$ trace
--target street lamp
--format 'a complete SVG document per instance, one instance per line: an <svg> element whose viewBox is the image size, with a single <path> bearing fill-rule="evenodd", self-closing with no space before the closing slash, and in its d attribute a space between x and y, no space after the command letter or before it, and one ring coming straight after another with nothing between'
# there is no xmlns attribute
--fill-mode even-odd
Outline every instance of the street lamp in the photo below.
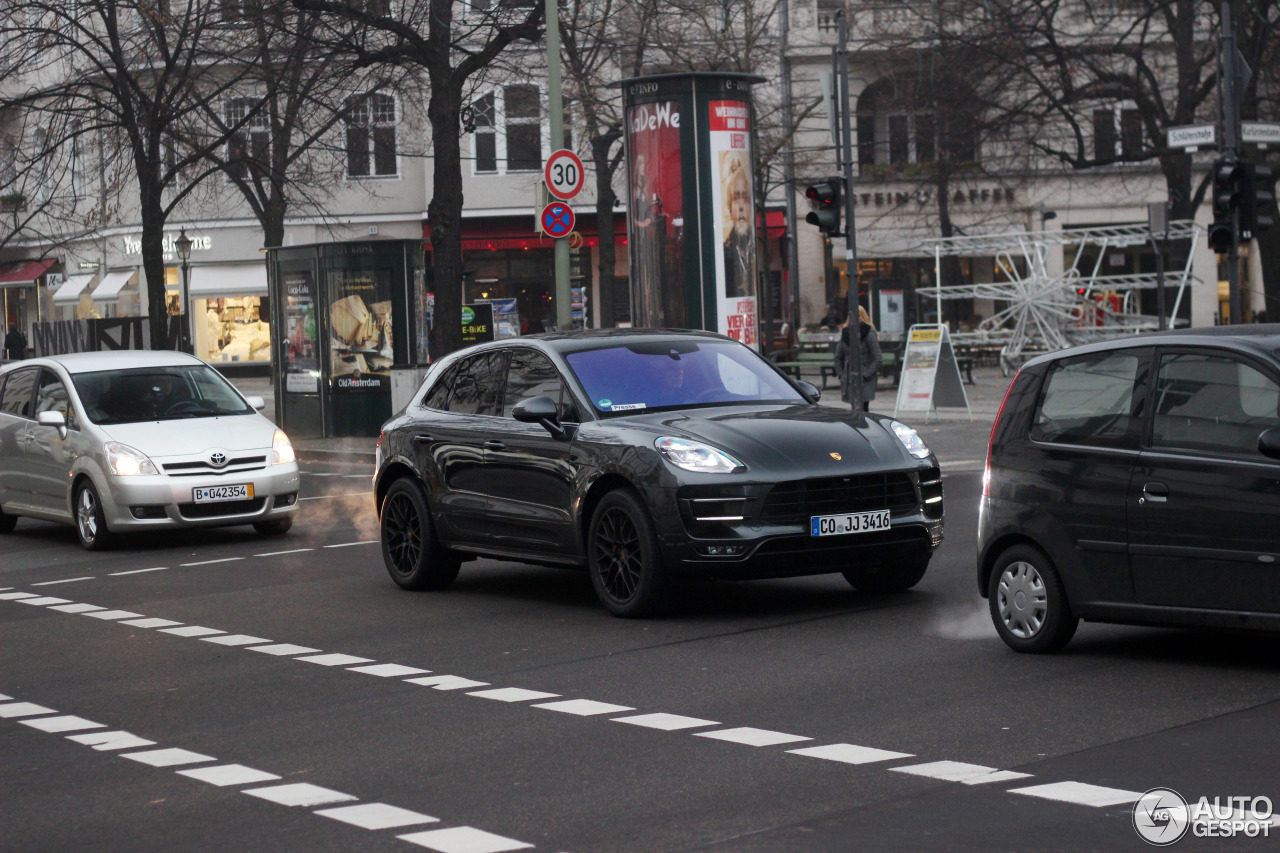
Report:
<svg viewBox="0 0 1280 853"><path fill-rule="evenodd" d="M189 298L188 262L191 252L192 240L185 235L185 228L180 229L180 235L174 241L174 245L181 263L183 320L181 348L184 352L193 353L191 334L191 315Z"/></svg>

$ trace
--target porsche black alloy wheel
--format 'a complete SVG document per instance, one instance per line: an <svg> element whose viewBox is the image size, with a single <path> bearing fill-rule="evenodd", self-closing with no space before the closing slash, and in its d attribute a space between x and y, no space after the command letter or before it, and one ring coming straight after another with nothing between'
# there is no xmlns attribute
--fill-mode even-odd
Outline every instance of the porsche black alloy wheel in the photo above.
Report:
<svg viewBox="0 0 1280 853"><path fill-rule="evenodd" d="M381 539L384 562L392 578L400 587L410 590L431 590L445 588L458 576L461 560L454 554L441 547L435 537L425 494L417 481L406 476L392 484L384 499L381 515Z"/></svg>
<svg viewBox="0 0 1280 853"><path fill-rule="evenodd" d="M660 610L667 598L667 584L652 520L639 497L629 490L620 489L607 494L597 507L591 522L588 544L590 574L597 596L606 609L618 616L631 618L652 615Z"/></svg>

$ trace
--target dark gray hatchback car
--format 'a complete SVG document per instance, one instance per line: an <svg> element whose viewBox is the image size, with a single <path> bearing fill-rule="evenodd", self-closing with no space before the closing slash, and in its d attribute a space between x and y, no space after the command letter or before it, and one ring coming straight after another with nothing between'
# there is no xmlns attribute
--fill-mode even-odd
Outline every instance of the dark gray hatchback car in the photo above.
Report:
<svg viewBox="0 0 1280 853"><path fill-rule="evenodd" d="M1028 361L1012 382L991 431L979 518L977 582L1000 636L1016 651L1043 653L1060 649L1074 636L1079 620L1140 624L1279 630L1280 620L1280 324L1183 330L1094 344L1056 352Z"/></svg>

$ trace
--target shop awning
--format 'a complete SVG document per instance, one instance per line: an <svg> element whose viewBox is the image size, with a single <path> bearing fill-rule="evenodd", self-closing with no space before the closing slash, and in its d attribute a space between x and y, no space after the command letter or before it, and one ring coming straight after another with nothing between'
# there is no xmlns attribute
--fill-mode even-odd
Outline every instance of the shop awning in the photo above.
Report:
<svg viewBox="0 0 1280 853"><path fill-rule="evenodd" d="M38 278L46 272L51 267L57 263L57 259L47 259L43 260L29 260L0 264L0 288L32 286Z"/></svg>
<svg viewBox="0 0 1280 853"><path fill-rule="evenodd" d="M53 302L60 305L78 302L82 293L97 276L93 274L69 276L53 295Z"/></svg>
<svg viewBox="0 0 1280 853"><path fill-rule="evenodd" d="M136 280L137 269L111 272L101 281L91 295L94 302L113 301L117 299L121 290L127 285Z"/></svg>
<svg viewBox="0 0 1280 853"><path fill-rule="evenodd" d="M210 265L191 267L188 271L189 276L190 298L195 299L225 298L249 296L267 297L268 293L267 271L264 264L242 264L240 265Z"/></svg>

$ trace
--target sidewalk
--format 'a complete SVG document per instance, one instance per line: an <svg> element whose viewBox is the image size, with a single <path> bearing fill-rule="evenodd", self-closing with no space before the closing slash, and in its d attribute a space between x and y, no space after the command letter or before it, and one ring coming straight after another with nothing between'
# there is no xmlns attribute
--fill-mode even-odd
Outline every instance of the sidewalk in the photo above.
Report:
<svg viewBox="0 0 1280 853"><path fill-rule="evenodd" d="M898 413L898 419L916 428L946 467L965 468L982 463L991 426L1011 377L1003 377L998 367L975 367L972 372L974 384L964 386L972 416L963 409L947 409L925 415L916 412ZM317 438L294 439L294 444L299 460L306 461L373 465L377 436L363 437ZM244 377L231 381L246 396L261 396L267 404L261 412L275 423L274 387L267 377ZM894 416L897 387L883 382L869 408L875 413ZM841 402L838 388L830 379L820 402L824 406L847 408L847 404Z"/></svg>

